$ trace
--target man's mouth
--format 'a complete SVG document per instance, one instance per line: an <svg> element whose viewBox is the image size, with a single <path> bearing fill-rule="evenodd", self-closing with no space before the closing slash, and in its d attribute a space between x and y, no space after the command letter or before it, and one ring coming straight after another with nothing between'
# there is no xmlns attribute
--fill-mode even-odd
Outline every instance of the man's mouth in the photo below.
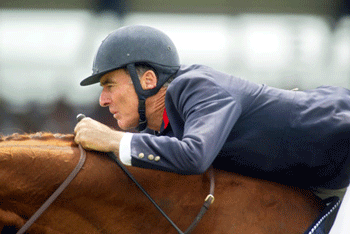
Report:
<svg viewBox="0 0 350 234"><path fill-rule="evenodd" d="M113 118L117 119L117 114L113 114Z"/></svg>
<svg viewBox="0 0 350 234"><path fill-rule="evenodd" d="M119 114L118 113L117 111L111 111L110 109L110 112L113 116L113 118L118 119L115 117Z"/></svg>

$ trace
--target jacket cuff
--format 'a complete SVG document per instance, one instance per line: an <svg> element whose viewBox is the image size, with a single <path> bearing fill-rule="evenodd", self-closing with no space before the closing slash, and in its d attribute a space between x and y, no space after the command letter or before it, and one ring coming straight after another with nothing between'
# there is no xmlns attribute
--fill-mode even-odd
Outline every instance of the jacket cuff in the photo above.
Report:
<svg viewBox="0 0 350 234"><path fill-rule="evenodd" d="M133 134L131 133L125 133L120 142L119 149L119 155L120 161L124 164L128 166L131 166L131 142Z"/></svg>

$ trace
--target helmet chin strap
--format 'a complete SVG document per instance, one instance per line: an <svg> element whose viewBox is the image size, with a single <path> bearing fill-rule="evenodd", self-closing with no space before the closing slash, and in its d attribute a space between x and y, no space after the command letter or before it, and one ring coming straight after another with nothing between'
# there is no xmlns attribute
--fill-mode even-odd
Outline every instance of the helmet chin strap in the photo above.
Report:
<svg viewBox="0 0 350 234"><path fill-rule="evenodd" d="M170 76L178 71L179 67L165 67L161 65L153 64L149 64L158 71L158 80L157 85L154 89L144 90L141 85L139 77L137 73L136 68L134 63L131 63L126 65L127 69L129 73L135 88L135 90L138 96L139 100L138 113L139 111L139 124L137 128L138 131L142 131L147 128L146 111L145 102L147 98L156 94L167 80L168 80Z"/></svg>
<svg viewBox="0 0 350 234"><path fill-rule="evenodd" d="M146 129L147 125L147 121L145 113L146 113L145 106L145 99L139 99L139 104L138 108L139 116L139 124L137 128L135 128L139 131L142 131Z"/></svg>
<svg viewBox="0 0 350 234"><path fill-rule="evenodd" d="M139 123L137 128L135 128L139 131L142 131L146 129L147 125L146 112L146 108L145 103L147 96L143 95L142 92L143 91L144 91L141 86L140 82L135 66L135 64L128 64L127 67L127 69L130 75L135 88L137 94L139 99L138 111L139 115ZM139 91L142 90L141 92Z"/></svg>

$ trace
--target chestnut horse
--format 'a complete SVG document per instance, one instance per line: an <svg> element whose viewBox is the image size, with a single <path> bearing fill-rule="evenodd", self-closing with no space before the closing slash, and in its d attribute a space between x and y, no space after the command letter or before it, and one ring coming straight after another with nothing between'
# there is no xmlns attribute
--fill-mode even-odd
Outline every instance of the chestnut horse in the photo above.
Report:
<svg viewBox="0 0 350 234"><path fill-rule="evenodd" d="M178 233L113 161L104 154L90 151L87 155L85 165L73 181L30 228L26 233L119 233L127 234L146 233L158 234ZM215 201L192 233L226 234L231 233L248 234L275 234L280 233L297 234L304 233L323 209L323 202L309 191L302 190L215 169ZM65 179L75 167L79 160L80 153L72 135L65 135L45 133L19 135L17 134L0 138L0 228L3 233L15 233L35 212ZM192 222L198 213L209 190L209 178L207 174L197 175L186 175L129 167L130 171L138 181L180 229L185 230Z"/></svg>

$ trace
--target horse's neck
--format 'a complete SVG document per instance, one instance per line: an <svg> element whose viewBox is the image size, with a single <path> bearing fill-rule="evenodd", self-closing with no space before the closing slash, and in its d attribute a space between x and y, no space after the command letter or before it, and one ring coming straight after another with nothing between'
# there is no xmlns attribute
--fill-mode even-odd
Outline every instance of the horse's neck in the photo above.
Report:
<svg viewBox="0 0 350 234"><path fill-rule="evenodd" d="M120 228L126 234L129 227L118 224L114 220L123 220L125 216L129 217L134 216L137 223L141 223L143 219L152 215L159 218L160 214L115 163L108 158L106 154L94 152L87 152L87 157L83 168L72 182L54 203L50 207L42 219L54 220L53 216L65 223L56 222L50 223L59 231L59 225L71 225L72 221L77 222L82 222L82 227L86 227L92 230L97 226L110 231ZM0 207L3 210L15 212L20 216L30 217L55 190L64 180L68 174L72 171L78 162L80 153L77 147L71 142L62 143L58 141L50 140L42 141L34 139L7 141L0 142L0 197L4 202ZM177 207L181 210L194 206L196 213L199 208L209 189L209 185L203 186L208 180L202 180L203 176L182 176L171 173L160 172L136 168L129 168L131 172L153 198L164 207L165 212L170 213ZM156 226L159 221L151 219L152 225ZM62 220L61 214L65 214L69 218ZM185 206L180 206L179 202L190 203ZM145 211L145 215L140 215L140 209ZM194 201L188 200L188 196ZM52 222L48 220L44 222Z"/></svg>
<svg viewBox="0 0 350 234"><path fill-rule="evenodd" d="M1 193L21 193L19 192L26 193L27 198L40 194L45 196L52 191L48 191L64 181L63 179L73 168L77 161L77 147L73 146L72 142L68 141L59 141L51 139L40 140L36 139L27 138L25 139L10 140L0 141L0 173L1 177L0 190Z"/></svg>
<svg viewBox="0 0 350 234"><path fill-rule="evenodd" d="M107 232L122 233L139 233L143 231L150 233L168 233L174 231L160 214L115 163L110 160L105 153L88 152L84 167L68 187L52 205L39 223L44 223L56 230L68 230L61 228L66 226L71 230L78 228L75 233L95 233L91 230L103 230ZM6 140L0 141L0 200L1 198L0 210L16 212L23 217L30 217L64 180L69 173L73 170L79 160L80 152L72 140L56 140L49 138L43 141L37 139L17 140ZM198 233L230 233L230 229L223 227L227 226L249 229L244 223L254 221L258 226L278 219L282 224L268 224L275 228L288 224L287 220L299 217L298 221L307 222L300 227L303 231L311 223L318 213L317 201L309 195L303 195L302 192L272 183L257 180L222 171L216 171L216 200L198 229ZM172 173L161 172L129 167L130 171L171 218L183 229L189 225L197 214L209 190L209 178L205 175L183 176ZM226 225L217 225L217 220L222 222ZM259 214L269 215L268 219L264 220L264 215Z"/></svg>
<svg viewBox="0 0 350 234"><path fill-rule="evenodd" d="M0 142L0 196L6 197L17 196L22 196L27 200L35 201L40 205L59 186L75 167L79 160L80 152L73 140L72 136L58 138L51 135L36 135L13 137ZM113 161L110 160L106 154L88 151L86 161L83 168L69 186L65 195L67 199L75 199L79 197L84 197L91 200L102 200L110 205L113 205L121 201L133 199L136 203L140 194L135 195L123 191L129 191L135 189L135 185L130 180ZM155 171L129 168L135 176L150 192L159 196L159 187L169 187L162 195L165 196L173 188L174 184L179 183L179 176L172 173L157 172ZM191 181L188 177L187 180Z"/></svg>

